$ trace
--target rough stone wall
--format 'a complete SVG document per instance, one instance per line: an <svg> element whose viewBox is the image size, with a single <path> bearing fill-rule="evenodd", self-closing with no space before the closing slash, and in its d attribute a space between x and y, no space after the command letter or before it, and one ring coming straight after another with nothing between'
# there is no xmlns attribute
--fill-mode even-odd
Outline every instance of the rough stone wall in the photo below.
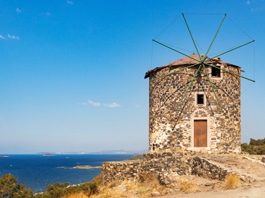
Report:
<svg viewBox="0 0 265 198"><path fill-rule="evenodd" d="M195 157L193 160L193 166L192 173L193 175L197 175L201 177L207 178L214 179L224 180L225 178L229 173L229 172L207 160L199 157Z"/></svg>
<svg viewBox="0 0 265 198"><path fill-rule="evenodd" d="M190 175L192 170L191 168L193 163L193 159L192 155L189 155L181 153L176 156L171 153L162 153L164 154L150 155L145 153L144 160L127 161L113 162L104 162L102 165L102 169L101 176L103 184L107 183L113 180L119 180L138 181L142 174L153 174L160 175L164 172L174 172L180 175Z"/></svg>
<svg viewBox="0 0 265 198"><path fill-rule="evenodd" d="M203 68L201 68L191 87L182 102L177 112L176 110L178 105L196 71L198 66L183 70L159 79L152 81L152 79L186 67L186 65L175 67L166 67L151 73L149 79L149 152L177 152L185 150L194 150L193 139L193 119L207 118L208 132L207 149L214 153L236 153L241 152L241 115L240 92L241 87L240 82L240 77L221 71L221 79L210 77L219 100L224 112L221 111L209 81ZM195 93L200 92L206 94L206 104L199 106L195 104ZM222 68L240 75L240 68L222 63ZM211 68L206 66L207 73L211 76Z"/></svg>
<svg viewBox="0 0 265 198"><path fill-rule="evenodd" d="M137 181L139 178L139 173L141 170L142 164L142 160L136 161L129 161L109 162L105 162L102 164L101 177L101 183L104 184L105 184L114 180L120 180Z"/></svg>
<svg viewBox="0 0 265 198"><path fill-rule="evenodd" d="M116 180L139 181L143 174L152 175L157 175L161 183L165 183L163 180L164 176L171 173L176 173L179 175L196 175L207 178L215 179L224 180L226 176L229 172L221 167L208 160L203 158L204 157L197 156L192 153L191 154L185 153L171 154L173 153L165 153L159 154L144 154L144 160L129 161L113 162L104 162L102 166L101 181L104 184Z"/></svg>

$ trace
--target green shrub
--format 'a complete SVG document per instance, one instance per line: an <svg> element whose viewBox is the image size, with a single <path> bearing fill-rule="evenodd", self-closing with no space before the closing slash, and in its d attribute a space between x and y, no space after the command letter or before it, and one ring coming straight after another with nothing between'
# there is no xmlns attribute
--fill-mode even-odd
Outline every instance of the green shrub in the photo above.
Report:
<svg viewBox="0 0 265 198"><path fill-rule="evenodd" d="M101 175L99 175L95 177L94 176L93 181L95 181L99 187L100 183L101 185Z"/></svg>
<svg viewBox="0 0 265 198"><path fill-rule="evenodd" d="M27 189L25 185L23 185L17 184L17 179L13 176L10 174L6 174L8 175L3 175L1 179L0 177L0 198L5 198L3 197L12 198L29 198L33 197L33 193L31 189Z"/></svg>
<svg viewBox="0 0 265 198"><path fill-rule="evenodd" d="M264 139L260 139L256 140L251 138L250 140L250 144L245 143L241 144L241 150L244 152L248 152L250 154L261 155L265 155L265 137Z"/></svg>
<svg viewBox="0 0 265 198"><path fill-rule="evenodd" d="M264 139L260 139L256 140L251 138L250 141L250 145L256 146L265 145L265 137Z"/></svg>
<svg viewBox="0 0 265 198"><path fill-rule="evenodd" d="M47 191L43 192L44 193L39 193L34 196L36 198L59 198L70 194L82 192L87 195L89 196L94 194L98 192L98 185L99 187L100 183L101 182L97 183L99 179L101 177L95 177L98 179L96 179L97 181L94 181L95 179L93 181L82 183L78 185L74 186L69 186L69 184L67 183L63 184L57 183L50 185L52 184L48 184L47 187Z"/></svg>

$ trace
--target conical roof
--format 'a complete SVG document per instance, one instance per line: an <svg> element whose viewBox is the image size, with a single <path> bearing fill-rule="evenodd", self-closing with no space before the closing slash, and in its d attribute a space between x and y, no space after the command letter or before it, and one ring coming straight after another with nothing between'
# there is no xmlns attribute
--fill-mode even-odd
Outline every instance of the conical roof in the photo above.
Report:
<svg viewBox="0 0 265 198"><path fill-rule="evenodd" d="M194 59L200 60L200 57L197 55L195 54L190 55L190 57L184 57L184 58L175 61L164 66L173 66L173 65L192 65L192 64L195 64L199 62L195 60ZM194 59L191 59L190 57L194 58Z"/></svg>
<svg viewBox="0 0 265 198"><path fill-rule="evenodd" d="M192 54L191 53L190 57L186 57L183 58L175 61L163 66L154 68L155 69L150 70L145 74L145 78L148 78L152 72L154 72L162 69L167 67L178 66L192 65L200 62L193 59L195 59L200 60L200 58L199 56L195 54ZM209 59L205 62L207 63L216 65L218 63L222 63L224 64L220 58L215 58L213 59ZM229 63L224 63L233 66L240 67Z"/></svg>

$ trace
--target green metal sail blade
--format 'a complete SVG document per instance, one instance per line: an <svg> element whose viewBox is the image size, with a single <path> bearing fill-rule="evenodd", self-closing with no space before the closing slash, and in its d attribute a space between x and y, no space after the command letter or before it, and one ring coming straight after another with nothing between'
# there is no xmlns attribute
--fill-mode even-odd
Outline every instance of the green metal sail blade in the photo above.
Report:
<svg viewBox="0 0 265 198"><path fill-rule="evenodd" d="M248 42L237 47L231 49L227 51L217 55L211 58L215 58L225 54L232 51L244 46L249 44L255 41L256 40L251 40L253 41Z"/></svg>
<svg viewBox="0 0 265 198"><path fill-rule="evenodd" d="M206 58L209 51L217 35L218 34L221 27L226 16L226 14L225 14L221 22L221 24L220 24L218 29L209 47L205 55L204 61L205 59Z"/></svg>
<svg viewBox="0 0 265 198"><path fill-rule="evenodd" d="M192 34L186 19L184 15L184 13L182 13L182 15L186 24L187 27L190 35L192 39L193 43L195 47L199 57L200 57L200 61L201 59L201 57L198 49Z"/></svg>
<svg viewBox="0 0 265 198"><path fill-rule="evenodd" d="M180 51L166 45L160 42L155 40L156 39L153 39L151 40L159 44L168 48L181 54L190 58L199 62L201 61L199 60L198 60L182 52L180 52Z"/></svg>

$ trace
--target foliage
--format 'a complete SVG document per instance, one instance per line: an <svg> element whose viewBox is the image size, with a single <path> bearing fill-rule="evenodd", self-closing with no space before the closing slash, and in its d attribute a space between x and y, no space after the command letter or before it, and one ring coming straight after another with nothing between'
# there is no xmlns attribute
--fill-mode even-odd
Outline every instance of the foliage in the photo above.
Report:
<svg viewBox="0 0 265 198"><path fill-rule="evenodd" d="M17 184L17 179L13 176L10 174L8 174L3 176L0 179L0 198L8 197L11 198L28 198L33 197L33 193L31 189L26 189L26 186L24 185Z"/></svg>
<svg viewBox="0 0 265 198"><path fill-rule="evenodd" d="M231 174L227 176L226 175L225 181L225 185L227 189L233 189L237 187L237 185L238 187L240 183L240 179L235 175Z"/></svg>
<svg viewBox="0 0 265 198"><path fill-rule="evenodd" d="M261 145L265 145L265 137L264 139L260 139L256 140L251 138L250 141L250 145L256 146Z"/></svg>
<svg viewBox="0 0 265 198"><path fill-rule="evenodd" d="M251 138L250 140L250 144L245 143L241 144L241 150L244 152L248 152L250 154L265 155L265 137L264 139L260 139L256 140Z"/></svg>
<svg viewBox="0 0 265 198"><path fill-rule="evenodd" d="M94 179L93 177L93 181L95 181L99 187L100 183L101 185L101 175L96 176Z"/></svg>
<svg viewBox="0 0 265 198"><path fill-rule="evenodd" d="M143 160L144 159L143 155L137 155L132 157L128 160Z"/></svg>
<svg viewBox="0 0 265 198"><path fill-rule="evenodd" d="M64 197L68 195L71 195L81 193L84 195L88 196L88 197L98 192L98 188L100 184L100 176L98 176L94 178L93 181L82 183L78 185L74 186L69 186L69 184L68 183L60 184L61 183L49 184L47 186L47 191L43 192L44 193L39 193L34 196L36 198L57 198Z"/></svg>

